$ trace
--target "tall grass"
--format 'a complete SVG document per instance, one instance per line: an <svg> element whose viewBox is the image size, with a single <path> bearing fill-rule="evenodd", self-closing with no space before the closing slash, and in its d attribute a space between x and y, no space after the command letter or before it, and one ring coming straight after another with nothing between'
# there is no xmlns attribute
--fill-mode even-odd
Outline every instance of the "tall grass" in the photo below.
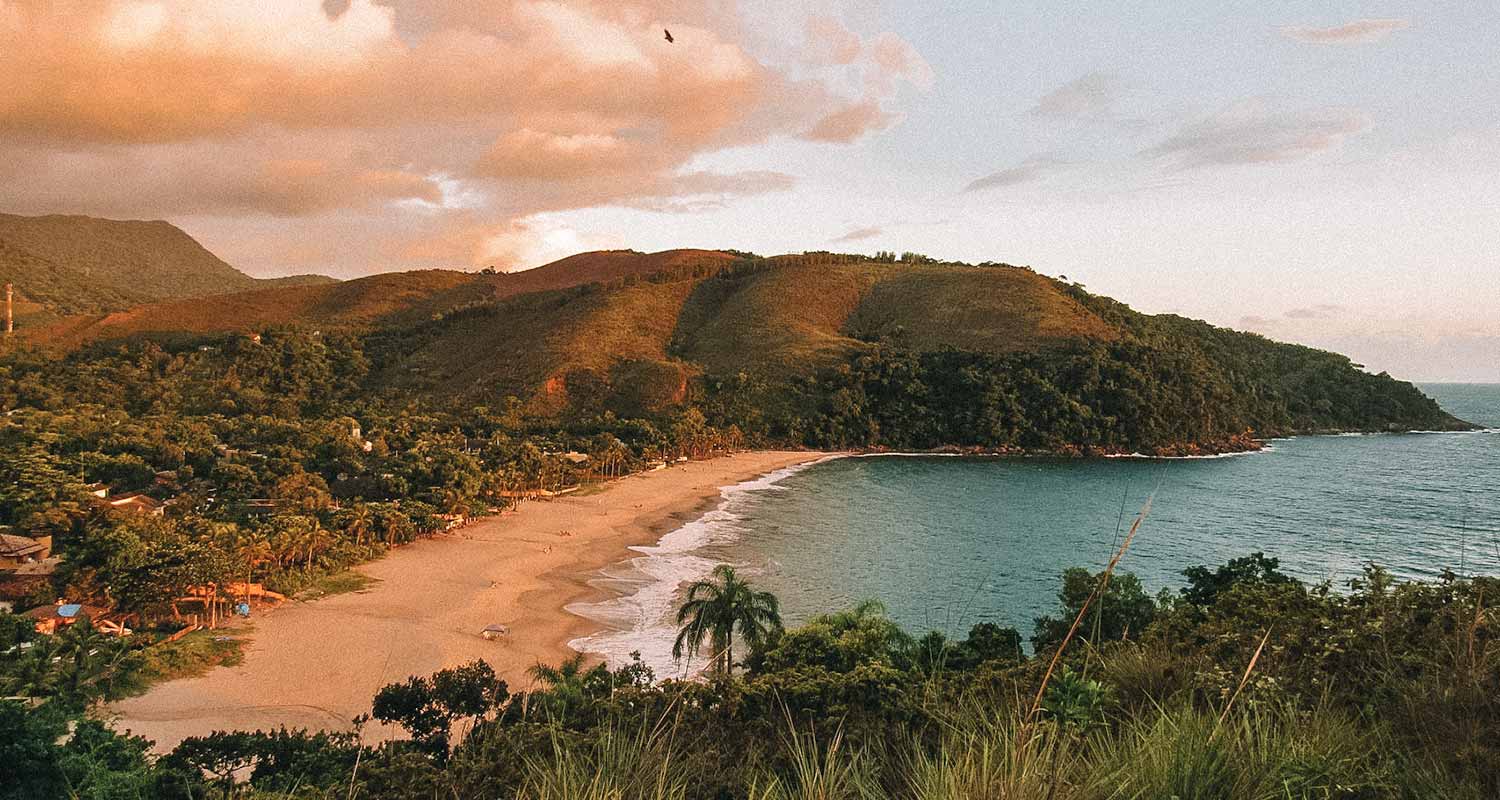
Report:
<svg viewBox="0 0 1500 800"><path fill-rule="evenodd" d="M750 800L877 800L884 797L876 780L868 754L849 748L841 730L835 732L827 743L821 742L814 731L799 732L789 720L790 730L784 741L784 750L790 766L782 771L766 771L753 782L749 794Z"/></svg>
<svg viewBox="0 0 1500 800"><path fill-rule="evenodd" d="M657 726L632 729L614 726L593 737L584 746L567 741L563 732L553 731L551 752L547 757L528 759L526 766L526 775L517 800L685 800L697 776L692 775L676 752L675 727L664 718Z"/></svg>
<svg viewBox="0 0 1500 800"><path fill-rule="evenodd" d="M840 730L825 736L792 724L734 796L757 800L1284 800L1471 799L1470 795L1453 793L1441 775L1418 768L1401 771L1379 757L1387 742L1384 731L1329 707L1304 712L1284 705L1240 705L1227 715L1183 700L1127 717L1116 726L1080 731L1052 720L1028 721L1023 701L998 707L963 701L939 719L937 736L912 735L875 753L853 746ZM581 739L554 732L550 754L528 760L519 797L523 800L684 800L701 796L708 776L693 773L686 748L694 745L665 722L649 728L610 727L601 735Z"/></svg>
<svg viewBox="0 0 1500 800"><path fill-rule="evenodd" d="M1087 759L1091 764L1089 785L1080 796L1092 800L1120 800L1139 798L1176 798L1180 800L1325 800L1388 797L1390 788L1384 768L1371 762L1376 734L1350 718L1326 709L1303 714L1287 708L1256 708L1226 718L1182 704L1127 724L1117 735L1098 740Z"/></svg>
<svg viewBox="0 0 1500 800"><path fill-rule="evenodd" d="M929 750L913 740L904 780L906 795L915 800L967 800L971 798L1042 798L1058 795L1065 776L1074 769L1077 753L1052 725L1028 725L1022 720L1019 705L994 713L992 709L972 707L943 721L943 731L936 747Z"/></svg>

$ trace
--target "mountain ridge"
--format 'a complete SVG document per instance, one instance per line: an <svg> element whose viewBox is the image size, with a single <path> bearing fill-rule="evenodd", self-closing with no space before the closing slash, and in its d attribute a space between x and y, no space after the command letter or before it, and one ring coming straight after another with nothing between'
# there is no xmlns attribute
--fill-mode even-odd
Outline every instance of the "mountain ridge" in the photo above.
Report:
<svg viewBox="0 0 1500 800"><path fill-rule="evenodd" d="M1154 317L1026 267L814 252L766 257L726 250L681 249L649 253L623 250L586 252L514 273L426 270L381 274L336 283L269 287L200 297L169 299L104 314L71 316L24 332L26 341L62 351L145 339L173 347L212 344L216 337L295 329L354 337L369 362L368 390L455 405L491 405L513 396L529 414L567 420L599 414L650 419L696 406L764 440L832 447L956 445L1058 452L1076 446L1104 453L1143 447L1170 453L1243 448L1256 437L1328 430L1456 429L1466 427L1406 382L1367 373L1342 356L1167 315Z"/></svg>
<svg viewBox="0 0 1500 800"><path fill-rule="evenodd" d="M20 308L23 327L57 317L121 311L162 299L212 295L264 287L332 282L325 276L303 275L260 280L233 268L179 227L162 220L116 220L80 215L59 214L36 216L0 214L0 282L12 283L24 308Z"/></svg>

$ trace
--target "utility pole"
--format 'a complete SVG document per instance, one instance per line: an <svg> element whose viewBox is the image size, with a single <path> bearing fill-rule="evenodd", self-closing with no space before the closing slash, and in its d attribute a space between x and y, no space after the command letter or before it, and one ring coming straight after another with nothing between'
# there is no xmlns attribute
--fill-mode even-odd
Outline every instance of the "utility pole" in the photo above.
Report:
<svg viewBox="0 0 1500 800"><path fill-rule="evenodd" d="M5 334L8 338L13 332L13 285L8 282L5 285Z"/></svg>

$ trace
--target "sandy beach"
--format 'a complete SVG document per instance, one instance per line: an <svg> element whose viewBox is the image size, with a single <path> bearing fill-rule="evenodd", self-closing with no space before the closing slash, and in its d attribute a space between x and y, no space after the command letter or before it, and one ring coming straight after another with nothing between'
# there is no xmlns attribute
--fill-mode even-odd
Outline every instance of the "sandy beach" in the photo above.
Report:
<svg viewBox="0 0 1500 800"><path fill-rule="evenodd" d="M377 581L364 590L307 602L293 602L254 618L250 627L229 632L248 636L242 665L217 668L201 677L169 682L107 708L119 727L154 740L158 750L168 750L185 737L223 730L278 727L347 730L355 716L368 712L372 696L383 684L484 658L515 689L530 685L526 670L537 662L556 663L573 654L566 642L597 630L600 625L563 610L568 604L601 594L587 583L603 567L629 557L629 546L649 543L715 504L721 487L823 456L808 452L748 452L628 477L591 493L523 504L520 511L479 521L449 535L399 548L381 559L357 569ZM491 622L509 626L510 636L491 642L478 634ZM393 732L372 725L366 736L381 739Z"/></svg>

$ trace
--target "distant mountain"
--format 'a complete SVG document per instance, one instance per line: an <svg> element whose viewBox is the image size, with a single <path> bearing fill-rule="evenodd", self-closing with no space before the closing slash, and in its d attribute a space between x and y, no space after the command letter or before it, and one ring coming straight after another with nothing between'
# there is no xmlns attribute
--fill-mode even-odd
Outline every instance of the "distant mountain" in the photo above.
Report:
<svg viewBox="0 0 1500 800"><path fill-rule="evenodd" d="M301 276L263 281L242 273L215 256L182 230L164 221L121 221L82 216L24 216L0 214L0 281L12 283L26 313L64 315L117 311L164 299L220 294L268 286L332 282L323 276Z"/></svg>

